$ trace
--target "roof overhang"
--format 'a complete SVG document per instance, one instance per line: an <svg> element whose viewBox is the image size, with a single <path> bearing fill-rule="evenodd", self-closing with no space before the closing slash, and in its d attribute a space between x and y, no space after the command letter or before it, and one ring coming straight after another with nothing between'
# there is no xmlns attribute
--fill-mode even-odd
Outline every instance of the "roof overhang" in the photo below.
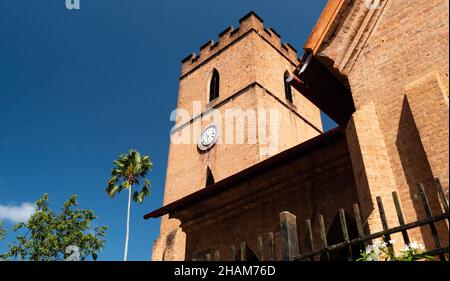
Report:
<svg viewBox="0 0 450 281"><path fill-rule="evenodd" d="M341 9L346 0L329 0L326 5L321 14L315 25L312 32L304 45L304 50L313 54L316 55L333 24Z"/></svg>
<svg viewBox="0 0 450 281"><path fill-rule="evenodd" d="M187 208L195 203L206 199L232 188L242 182L265 172L277 166L282 164L291 159L295 159L301 157L314 150L336 141L344 137L344 133L340 126L327 132L298 145L271 157L244 170L240 172L204 188L201 189L189 195L144 215L144 219L157 218L167 214L171 214Z"/></svg>
<svg viewBox="0 0 450 281"><path fill-rule="evenodd" d="M339 19L338 15L347 0L329 0L327 3L309 37L304 45L304 54L301 62L288 81L291 85L338 124L345 128L349 120L355 109L348 81L345 76L341 74L339 70L333 68L334 62L327 58L319 55L322 46L333 27Z"/></svg>
<svg viewBox="0 0 450 281"><path fill-rule="evenodd" d="M309 54L304 63L299 66L298 70L289 78L288 82L304 96L332 119L341 126L346 127L349 120L355 109L351 93L349 87L339 79L313 55Z"/></svg>

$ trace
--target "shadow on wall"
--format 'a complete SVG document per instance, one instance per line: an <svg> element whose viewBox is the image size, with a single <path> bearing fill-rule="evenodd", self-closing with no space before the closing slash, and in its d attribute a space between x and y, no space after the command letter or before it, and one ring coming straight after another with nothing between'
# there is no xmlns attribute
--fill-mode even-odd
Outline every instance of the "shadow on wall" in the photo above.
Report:
<svg viewBox="0 0 450 281"><path fill-rule="evenodd" d="M404 186L399 185L399 191L405 203L411 200L417 219L424 219L425 215L423 207L418 194L418 184L423 183L434 216L443 212L441 208L436 188L433 182L434 178L425 152L406 96L405 95L403 102L401 114L399 122L396 145L407 184L406 191ZM431 248L435 247L430 229L427 225L420 228L421 233L424 239L425 248ZM436 227L444 245L448 245L448 231L444 222L437 222ZM412 218L412 214L404 207L407 220Z"/></svg>
<svg viewBox="0 0 450 281"><path fill-rule="evenodd" d="M329 256L323 253L320 257L320 261L324 261L328 260L333 261L337 261L356 260L360 257L360 253L362 249L359 245L355 245L350 248L343 248L339 250L328 253ZM343 234L340 219L339 213L336 214L326 234L327 238L328 245L332 245L340 243L346 240ZM358 238L358 233L356 223L354 217L345 212L345 217L349 238L350 240Z"/></svg>

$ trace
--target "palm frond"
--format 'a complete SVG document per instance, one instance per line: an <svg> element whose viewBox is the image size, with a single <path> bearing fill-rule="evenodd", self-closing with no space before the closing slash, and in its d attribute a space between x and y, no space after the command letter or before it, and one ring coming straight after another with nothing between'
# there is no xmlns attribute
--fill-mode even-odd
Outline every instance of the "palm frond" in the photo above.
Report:
<svg viewBox="0 0 450 281"><path fill-rule="evenodd" d="M130 182L129 184L128 180L124 180L121 184L120 187L123 189L127 189L131 187Z"/></svg>
<svg viewBox="0 0 450 281"><path fill-rule="evenodd" d="M137 202L138 200L139 194L136 190L133 194L133 201Z"/></svg>
<svg viewBox="0 0 450 281"><path fill-rule="evenodd" d="M122 188L120 186L114 185L109 185L106 189L106 191L109 197L114 198L114 197L117 193L121 191Z"/></svg>
<svg viewBox="0 0 450 281"><path fill-rule="evenodd" d="M144 199L151 194L149 189L149 185L145 184L139 192L135 192L133 198L134 201L140 204L143 203Z"/></svg>

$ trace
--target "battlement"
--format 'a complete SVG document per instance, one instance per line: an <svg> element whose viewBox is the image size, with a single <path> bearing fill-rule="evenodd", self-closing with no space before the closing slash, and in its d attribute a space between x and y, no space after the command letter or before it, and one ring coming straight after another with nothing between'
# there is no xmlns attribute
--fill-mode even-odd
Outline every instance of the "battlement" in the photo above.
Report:
<svg viewBox="0 0 450 281"><path fill-rule="evenodd" d="M236 28L230 26L220 33L219 33L217 42L210 40L200 47L198 55L196 53L192 53L181 61L182 65L181 75L184 75L216 54L243 36L251 32L255 32L275 48L283 55L294 63L296 64L300 61L297 56L297 50L288 43L283 43L279 34L272 28L264 28L264 22L257 14L252 11L239 20L239 26Z"/></svg>

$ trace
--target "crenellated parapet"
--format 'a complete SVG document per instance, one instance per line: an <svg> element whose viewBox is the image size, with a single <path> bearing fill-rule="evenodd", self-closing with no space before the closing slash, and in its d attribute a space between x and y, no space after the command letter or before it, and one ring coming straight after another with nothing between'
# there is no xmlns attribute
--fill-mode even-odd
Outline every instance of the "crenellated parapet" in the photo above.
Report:
<svg viewBox="0 0 450 281"><path fill-rule="evenodd" d="M255 32L267 42L280 52L286 58L296 65L299 63L296 49L288 43L283 43L279 34L272 28L268 28L264 27L264 22L255 12L250 12L239 20L239 26L236 28L230 26L220 33L219 33L217 42L213 40L208 41L199 48L198 54L192 53L181 61L182 65L182 71L181 75L183 76L224 49L226 48L234 42L240 39L250 33Z"/></svg>

